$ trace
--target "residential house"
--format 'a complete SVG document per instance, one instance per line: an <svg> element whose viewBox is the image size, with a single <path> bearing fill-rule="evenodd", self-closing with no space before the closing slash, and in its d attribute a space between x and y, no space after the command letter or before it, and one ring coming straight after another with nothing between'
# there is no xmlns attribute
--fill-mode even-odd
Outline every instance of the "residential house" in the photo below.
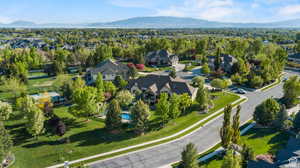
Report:
<svg viewBox="0 0 300 168"><path fill-rule="evenodd" d="M171 54L166 50L159 50L157 51L149 52L146 57L146 63L147 65L158 66L174 66L178 64L179 60L178 56L173 54Z"/></svg>
<svg viewBox="0 0 300 168"><path fill-rule="evenodd" d="M197 91L197 89L192 87L185 81L179 78L175 78L175 79L169 76L159 75L148 75L148 76L137 78L139 79L131 80L129 82L127 88L129 90L133 93L137 93L135 92L140 91L142 92L142 96L144 100L150 103L155 103L160 94L164 92L169 94L170 95L174 94L175 93L179 95L186 93L193 99L195 99Z"/></svg>
<svg viewBox="0 0 300 168"><path fill-rule="evenodd" d="M226 54L221 54L221 67L225 72L230 73L231 71L231 67L232 69L233 64L237 62L237 60L234 56ZM215 69L215 64L214 64L216 57L217 56L208 56L208 60L209 60L208 62L209 66L211 69Z"/></svg>
<svg viewBox="0 0 300 168"><path fill-rule="evenodd" d="M94 68L88 68L85 76L87 84L92 84L94 83L96 79L98 74L101 73L103 76L103 80L109 81L114 80L116 76L121 76L123 79L128 80L129 78L129 70L128 66L119 62L114 61L110 59L109 59L100 63Z"/></svg>
<svg viewBox="0 0 300 168"><path fill-rule="evenodd" d="M65 99L65 98L56 92L45 92L47 93L43 93L31 95L29 96L32 98L36 101L47 98L49 97L51 101L54 105L59 105L64 104L66 100Z"/></svg>

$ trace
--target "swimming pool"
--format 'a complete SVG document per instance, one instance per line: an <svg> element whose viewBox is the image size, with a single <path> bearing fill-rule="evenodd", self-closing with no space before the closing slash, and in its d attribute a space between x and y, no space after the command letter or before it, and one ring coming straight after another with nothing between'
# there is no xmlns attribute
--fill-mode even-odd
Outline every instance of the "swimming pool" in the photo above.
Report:
<svg viewBox="0 0 300 168"><path fill-rule="evenodd" d="M122 113L121 116L123 120L132 120L131 114L126 113Z"/></svg>

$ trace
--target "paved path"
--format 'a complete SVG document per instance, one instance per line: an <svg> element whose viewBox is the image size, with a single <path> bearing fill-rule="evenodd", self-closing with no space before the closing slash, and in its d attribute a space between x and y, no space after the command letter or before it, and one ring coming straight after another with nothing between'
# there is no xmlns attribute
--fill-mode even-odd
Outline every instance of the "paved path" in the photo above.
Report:
<svg viewBox="0 0 300 168"><path fill-rule="evenodd" d="M191 142L197 145L198 153L203 152L212 147L220 141L219 134L219 130L222 124L222 118L221 116L211 122L210 122L200 129L196 131L192 134L182 139L154 147L144 150L139 151L125 155L105 160L95 162L88 165L92 168L155 168L168 167L169 164L176 162L180 160L180 154L182 150L187 144ZM249 100L242 105L241 116L241 123L245 122L251 118L254 111L255 107L259 104L264 100L271 97L278 98L283 95L282 90L282 82L281 84L265 92L250 92L246 94ZM291 72L285 75L290 76Z"/></svg>

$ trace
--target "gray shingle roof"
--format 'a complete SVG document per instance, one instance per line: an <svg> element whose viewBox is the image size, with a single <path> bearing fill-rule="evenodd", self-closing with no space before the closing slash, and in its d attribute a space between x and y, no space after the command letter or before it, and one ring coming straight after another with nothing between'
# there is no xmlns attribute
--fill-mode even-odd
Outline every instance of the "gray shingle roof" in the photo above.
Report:
<svg viewBox="0 0 300 168"><path fill-rule="evenodd" d="M149 76L141 77L139 78L134 80L130 80L127 88L129 89L133 87L136 83L140 90L145 89L150 89L155 92L158 93L159 93L162 88L166 87L170 88L171 92L178 94L181 94L188 93L191 97L196 90L196 89L192 87L186 82L183 80L178 78L174 79L172 77L163 75L147 75Z"/></svg>
<svg viewBox="0 0 300 168"><path fill-rule="evenodd" d="M114 74L123 73L127 73L129 70L128 66L119 62L115 62L109 59L100 63L94 68L89 68L87 71L91 72L93 74L98 74L99 72L103 74Z"/></svg>

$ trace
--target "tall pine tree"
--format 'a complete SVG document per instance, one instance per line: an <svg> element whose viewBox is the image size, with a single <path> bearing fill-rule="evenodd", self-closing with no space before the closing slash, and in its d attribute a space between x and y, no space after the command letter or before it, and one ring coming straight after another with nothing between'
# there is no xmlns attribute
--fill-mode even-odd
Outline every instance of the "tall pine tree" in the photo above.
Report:
<svg viewBox="0 0 300 168"><path fill-rule="evenodd" d="M140 100L131 108L132 120L132 124L134 125L135 131L138 135L143 135L146 129L147 129L148 123L148 119L150 114L150 110L148 105L146 104L141 100Z"/></svg>
<svg viewBox="0 0 300 168"><path fill-rule="evenodd" d="M198 165L197 154L197 150L194 144L190 143L185 147L185 148L181 154L182 161L181 166L183 168L196 168L200 167Z"/></svg>
<svg viewBox="0 0 300 168"><path fill-rule="evenodd" d="M222 128L220 130L221 144L224 149L228 149L231 143L232 134L231 119L231 115L232 107L231 105L227 105L224 110L224 119Z"/></svg>
<svg viewBox="0 0 300 168"><path fill-rule="evenodd" d="M240 104L237 108L236 114L233 117L232 129L233 133L232 138L232 143L237 144L240 142L240 114L241 108Z"/></svg>
<svg viewBox="0 0 300 168"><path fill-rule="evenodd" d="M106 121L105 119L106 128L111 131L120 129L121 125L122 125L121 116L121 109L118 101L116 100L112 100L108 108L108 111L106 115Z"/></svg>

